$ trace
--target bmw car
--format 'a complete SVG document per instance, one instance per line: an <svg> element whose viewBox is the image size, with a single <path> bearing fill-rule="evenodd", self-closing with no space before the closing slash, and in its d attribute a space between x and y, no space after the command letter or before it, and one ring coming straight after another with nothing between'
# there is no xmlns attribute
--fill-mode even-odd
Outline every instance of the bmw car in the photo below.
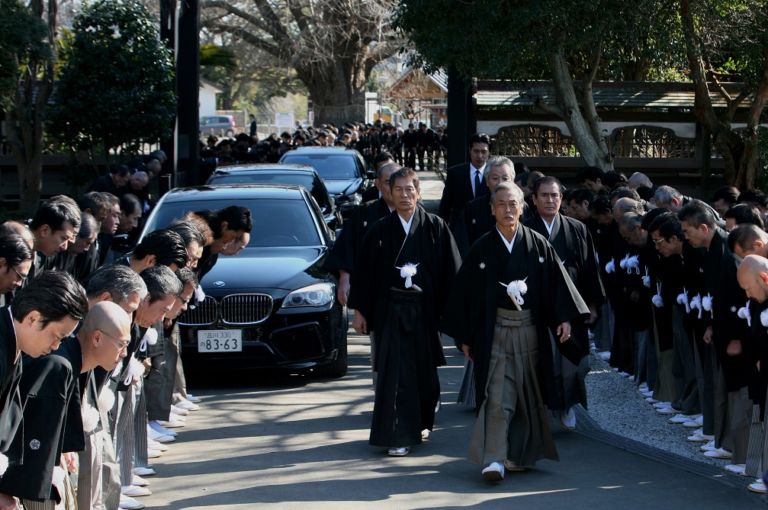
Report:
<svg viewBox="0 0 768 510"><path fill-rule="evenodd" d="M362 203L364 194L372 185L373 174L366 171L365 161L358 151L352 149L333 147L313 147L302 147L286 152L282 157L279 163L310 165L317 171L340 209L343 217L348 217L352 210Z"/></svg>
<svg viewBox="0 0 768 510"><path fill-rule="evenodd" d="M322 267L331 244L331 234L316 203L305 188L297 186L223 185L175 189L164 195L147 221L144 233L161 228L190 211L206 209L215 210L234 204L250 208L254 225L249 245L236 256L220 256L216 264L201 282L206 298L179 317L182 358L187 371L201 375L217 368L229 371L274 368L290 372L309 372L322 377L342 377L347 371L347 335L348 323L346 309L336 299L336 278Z"/></svg>

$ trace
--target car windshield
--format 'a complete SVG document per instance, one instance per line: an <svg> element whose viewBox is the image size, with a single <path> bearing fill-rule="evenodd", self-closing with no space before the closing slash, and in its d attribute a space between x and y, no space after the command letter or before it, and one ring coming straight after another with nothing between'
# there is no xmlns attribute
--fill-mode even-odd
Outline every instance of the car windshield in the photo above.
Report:
<svg viewBox="0 0 768 510"><path fill-rule="evenodd" d="M317 246L322 244L315 222L306 202L300 199L230 199L164 203L148 224L145 232L149 232L166 226L175 220L183 217L187 212L207 209L216 210L235 204L248 207L251 211L254 224L248 248L292 246Z"/></svg>
<svg viewBox="0 0 768 510"><path fill-rule="evenodd" d="M354 154L303 154L296 152L288 152L282 158L281 163L300 164L304 164L312 166L324 180L342 180L353 179L357 177L356 167Z"/></svg>

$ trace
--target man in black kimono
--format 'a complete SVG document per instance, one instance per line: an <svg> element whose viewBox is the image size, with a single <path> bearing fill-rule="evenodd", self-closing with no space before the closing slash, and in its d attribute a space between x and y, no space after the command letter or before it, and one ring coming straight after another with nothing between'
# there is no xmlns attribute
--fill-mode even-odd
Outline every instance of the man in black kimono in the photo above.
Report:
<svg viewBox="0 0 768 510"><path fill-rule="evenodd" d="M707 311L701 315L710 323L705 330L703 341L713 345L718 368L715 384L715 448L703 454L711 458L732 459L734 464L744 464L746 459L748 430L751 417L751 403L748 397L748 386L755 368L750 361L746 349L748 334L746 323L738 317L737 311L746 301L746 295L739 286L736 278L737 260L727 245L727 234L717 224L717 219L711 207L698 200L692 200L677 213L686 239L693 247L705 249L701 270L705 283L706 296L702 296L702 303L706 297L710 303Z"/></svg>
<svg viewBox="0 0 768 510"><path fill-rule="evenodd" d="M599 273L595 248L590 234L586 226L579 221L559 213L562 200L562 184L554 177L543 177L534 182L532 189L532 198L536 212L534 216L523 224L544 237L550 242L580 294L589 307L590 315L586 320L576 320L571 323L571 335L574 342L578 343L585 353L589 350L588 326L597 319L597 311L606 299ZM573 406L577 404L587 405L587 396L584 378L589 369L588 358L584 358L577 367L561 356L555 355L555 375L558 393L553 410L559 411L562 424L569 429L575 429L576 417Z"/></svg>
<svg viewBox="0 0 768 510"><path fill-rule="evenodd" d="M590 312L547 239L519 223L524 201L523 191L512 183L501 183L494 191L492 199L497 228L483 236L473 245L459 272L445 312L441 330L455 339L456 345L475 362L476 399L478 404L478 416L470 443L470 460L486 465L482 472L484 478L494 481L504 478L505 469L519 470L543 458L558 459L549 428L546 405L552 402L553 362L549 330L553 329L559 350L577 363L584 354L570 338L570 322Z"/></svg>
<svg viewBox="0 0 768 510"><path fill-rule="evenodd" d="M458 250L444 221L418 207L419 181L414 171L406 168L395 172L390 179L390 187L397 211L376 223L366 235L352 279L349 306L355 309L353 328L360 333L374 332L376 339L375 369L378 373L370 445L387 447L390 456L404 456L410 452L410 447L421 442L433 427L435 411L440 392L437 367L445 362L437 327L449 288L460 263Z"/></svg>
<svg viewBox="0 0 768 510"><path fill-rule="evenodd" d="M42 506L53 508L54 500L59 501L63 498L62 485L53 481L58 479L63 483L63 476L54 477L62 452L67 452L70 457L85 447L84 416L91 417L81 412L81 403L86 385L80 387L80 374L88 375L97 365L110 372L124 356L128 342L131 320L130 316L116 304L102 301L91 308L76 336L66 339L55 352L38 358L24 357L24 376L20 386L24 408L23 433L19 432L15 440L23 451L23 463L12 465L0 481L0 491L19 497L24 501L45 502ZM90 508L90 498L86 498L84 508ZM91 433L96 424L88 423ZM88 383L87 376L82 382ZM91 405L95 405L91 395Z"/></svg>
<svg viewBox="0 0 768 510"><path fill-rule="evenodd" d="M84 290L71 276L63 272L45 271L16 294L12 307L0 308L0 456L10 468L23 462L22 452L14 438L22 420L22 403L19 388L22 372L21 352L34 358L47 354L58 346L62 339L70 335L87 311L88 305ZM0 491L0 508L15 508L15 501L12 495ZM0 484L4 480L0 473Z"/></svg>

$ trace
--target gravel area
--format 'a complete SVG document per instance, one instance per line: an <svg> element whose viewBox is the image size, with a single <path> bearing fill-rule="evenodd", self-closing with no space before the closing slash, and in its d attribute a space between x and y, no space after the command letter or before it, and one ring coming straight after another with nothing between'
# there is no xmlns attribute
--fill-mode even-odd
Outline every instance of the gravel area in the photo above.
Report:
<svg viewBox="0 0 768 510"><path fill-rule="evenodd" d="M639 392L635 383L613 371L608 363L590 354L591 370L586 378L586 383L588 398L588 414L604 430L645 444L656 448L701 462L723 467L730 462L704 457L698 449L704 443L690 443L686 439L695 429L672 424L667 421L672 415L659 415Z"/></svg>

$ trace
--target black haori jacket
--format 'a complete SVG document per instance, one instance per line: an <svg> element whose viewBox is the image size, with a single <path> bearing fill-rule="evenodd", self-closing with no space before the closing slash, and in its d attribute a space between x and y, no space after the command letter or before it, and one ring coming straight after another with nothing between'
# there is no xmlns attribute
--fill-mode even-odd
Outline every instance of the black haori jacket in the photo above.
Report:
<svg viewBox="0 0 768 510"><path fill-rule="evenodd" d="M496 228L483 236L472 246L458 274L441 323L441 331L454 338L457 346L468 345L475 364L476 400L478 410L484 399L496 318L496 310L500 306L499 279L503 272L511 273L520 279L526 278L528 291L525 295L523 309L530 310L537 328L539 343L539 357L538 376L545 403L549 404L554 392L553 358L548 329L553 331L561 322L570 321L589 313L587 306L578 292L553 248L545 238L523 225L519 225L512 254L507 260L507 268L499 266L498 255L502 241ZM577 365L585 353L570 339L564 343L556 342L562 354Z"/></svg>

